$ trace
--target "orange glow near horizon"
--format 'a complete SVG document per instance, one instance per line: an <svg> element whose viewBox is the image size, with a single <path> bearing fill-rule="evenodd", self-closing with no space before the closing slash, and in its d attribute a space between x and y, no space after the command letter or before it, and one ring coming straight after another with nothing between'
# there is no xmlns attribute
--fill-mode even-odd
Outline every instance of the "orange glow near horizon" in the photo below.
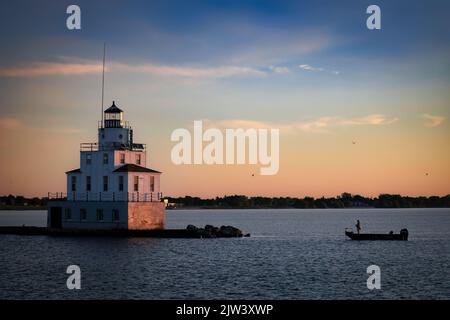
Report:
<svg viewBox="0 0 450 320"><path fill-rule="evenodd" d="M450 156L446 140L447 129L443 128L431 132L425 128L410 139L407 133L394 128L376 128L364 129L359 128L331 133L308 134L304 133L289 133L281 134L280 143L280 170L275 176L260 176L258 165L175 165L170 162L170 150L175 143L170 141L169 137L153 140L161 142L157 145L150 145L149 158L151 163L147 166L163 171L161 182L164 196L180 196L189 195L207 198L235 194L254 196L331 197L346 192L374 197L382 193L416 196L445 195L450 194L450 169L448 165ZM44 196L49 192L58 192L65 191L65 171L79 167L79 142L83 141L83 134L75 132L54 131L47 128L30 128L10 120L2 124L0 146L3 151L0 160L1 174L0 194L5 195L10 194L30 196ZM357 141L352 141L357 134Z"/></svg>

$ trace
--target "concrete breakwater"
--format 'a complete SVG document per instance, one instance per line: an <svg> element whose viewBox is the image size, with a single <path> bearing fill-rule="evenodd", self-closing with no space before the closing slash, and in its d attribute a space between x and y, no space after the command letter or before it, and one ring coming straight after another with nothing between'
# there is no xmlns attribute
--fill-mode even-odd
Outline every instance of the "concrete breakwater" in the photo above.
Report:
<svg viewBox="0 0 450 320"><path fill-rule="evenodd" d="M143 230L130 230L126 229L104 230L62 229L55 229L44 227L18 226L10 226L0 227L0 234L25 235L69 236L101 236L124 237L137 237L160 238L233 238L246 236L247 238L251 234L246 234L244 235L240 229L230 226L215 227L207 224L204 229L189 224L186 229L165 229Z"/></svg>

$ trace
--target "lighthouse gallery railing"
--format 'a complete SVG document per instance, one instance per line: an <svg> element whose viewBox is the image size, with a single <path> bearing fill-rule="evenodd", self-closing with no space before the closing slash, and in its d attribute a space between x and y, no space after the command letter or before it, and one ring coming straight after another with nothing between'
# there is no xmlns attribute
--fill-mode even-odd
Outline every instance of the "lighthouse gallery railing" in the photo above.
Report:
<svg viewBox="0 0 450 320"><path fill-rule="evenodd" d="M52 193L48 192L48 200L56 200L79 201L110 201L117 202L121 201L134 202L157 202L161 201L162 197L162 192L156 193L157 192L151 193L127 192L76 192L64 193L60 192Z"/></svg>
<svg viewBox="0 0 450 320"><path fill-rule="evenodd" d="M127 144L117 143L109 143L99 144L95 142L90 142L92 143L80 143L80 151L85 152L105 151L118 150L136 150L145 151L146 149L146 144L138 143Z"/></svg>

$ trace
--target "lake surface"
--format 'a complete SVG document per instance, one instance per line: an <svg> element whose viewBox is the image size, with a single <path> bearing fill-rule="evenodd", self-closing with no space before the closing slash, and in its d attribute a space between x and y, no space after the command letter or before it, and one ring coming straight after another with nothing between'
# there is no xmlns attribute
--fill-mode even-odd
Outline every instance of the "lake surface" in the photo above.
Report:
<svg viewBox="0 0 450 320"><path fill-rule="evenodd" d="M167 228L183 228L190 224L201 226L206 224L235 226L251 234L251 238L225 239L62 238L35 236L0 235L0 299L248 299L450 299L450 209L385 209L269 210L189 210L167 211ZM409 229L410 241L377 241L359 242L347 240L344 235L344 228L354 226L356 219L360 219L364 232L397 232L404 227ZM26 225L45 226L46 211L0 211L0 225ZM65 268L74 264L81 267L81 290L67 290ZM373 263L381 268L381 290L371 290L366 287L367 276L366 268Z"/></svg>

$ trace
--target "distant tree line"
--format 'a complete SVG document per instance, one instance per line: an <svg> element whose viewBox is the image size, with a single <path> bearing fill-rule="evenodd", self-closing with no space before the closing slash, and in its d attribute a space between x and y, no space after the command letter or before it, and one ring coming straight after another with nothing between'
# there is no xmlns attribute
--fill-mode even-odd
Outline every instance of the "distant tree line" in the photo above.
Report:
<svg viewBox="0 0 450 320"><path fill-rule="evenodd" d="M28 198L23 196L19 196L10 195L6 196L0 196L0 208L17 207L45 207L47 204L48 198L44 198L34 197Z"/></svg>
<svg viewBox="0 0 450 320"><path fill-rule="evenodd" d="M364 197L359 195L352 195L349 193L344 193L339 196L330 198L320 198L306 197L302 198L286 197L249 197L242 195L236 195L204 199L188 196L175 198L171 197L167 198L170 204L175 207L192 207L215 208L300 208L304 209L323 208L353 208L357 207L390 208L431 208L450 207L450 195L441 197L437 196L426 197L422 196L418 197L411 197L398 195L382 194L377 197L373 198Z"/></svg>
<svg viewBox="0 0 450 320"><path fill-rule="evenodd" d="M301 208L305 209L322 208L367 208L371 207L376 208L437 208L450 207L450 195L440 197L436 196L425 197L425 196L414 197L386 194L382 194L374 198L365 197L348 193L344 193L339 196L328 198L323 197L319 198L307 197L302 198L288 197L249 197L242 195L235 195L205 199L190 196L180 197L167 197L170 206L175 207L225 208ZM6 209L11 208L23 208L46 207L48 198L41 198L35 197L29 198L22 196L7 195L9 196L0 196L0 208Z"/></svg>

